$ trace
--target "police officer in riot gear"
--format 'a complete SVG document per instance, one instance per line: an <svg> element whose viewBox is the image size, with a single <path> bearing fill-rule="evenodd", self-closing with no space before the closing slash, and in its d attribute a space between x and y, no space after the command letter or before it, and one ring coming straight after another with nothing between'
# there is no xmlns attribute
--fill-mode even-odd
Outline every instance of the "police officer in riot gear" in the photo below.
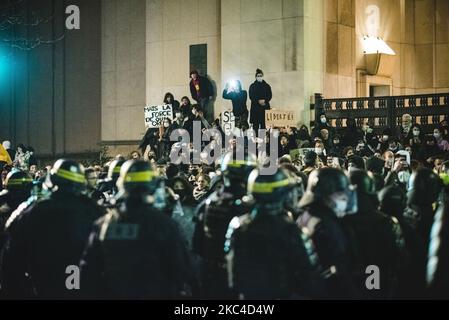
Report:
<svg viewBox="0 0 449 320"><path fill-rule="evenodd" d="M0 251L3 246L5 238L4 228L7 221L12 213L21 203L25 201L30 197L32 185L32 180L30 176L25 172L21 170L14 169L6 177L5 185L5 189L0 192L0 198L3 200L0 206Z"/></svg>
<svg viewBox="0 0 449 320"><path fill-rule="evenodd" d="M357 291L352 280L350 270L350 249L348 241L345 235L341 224L338 218L344 216L349 212L353 212L357 208L355 194L351 189L350 183L348 178L341 170L333 168L323 168L314 171L310 174L306 192L300 202L300 205L303 211L297 221L298 226L308 232L315 246L322 270L322 274L325 279L325 298L357 298Z"/></svg>
<svg viewBox="0 0 449 320"><path fill-rule="evenodd" d="M95 200L100 200L101 204L106 206L110 204L110 200L114 198L114 197L117 192L117 188L116 184L118 179L120 175L120 170L122 165L124 164L125 160L124 158L120 158L112 161L109 166L108 171L107 178L99 182L97 187L95 191L91 194L91 198Z"/></svg>
<svg viewBox="0 0 449 320"><path fill-rule="evenodd" d="M227 228L230 222L233 217L242 215L248 212L248 203L242 199L246 192L247 179L250 173L256 166L256 159L255 155L248 153L243 153L243 159L239 159L239 152L230 152L225 155L222 161L221 169L223 178L223 186L214 192L202 203L198 207L195 220L196 223L192 243L193 247L193 251L201 257L201 265L200 270L201 276L202 291L201 295L205 298L225 298L228 293L227 286L224 251L223 250Z"/></svg>
<svg viewBox="0 0 449 320"><path fill-rule="evenodd" d="M83 167L75 161L61 159L56 162L47 177L46 185L52 192L48 199L34 202L30 206L19 207L10 218L5 226L8 236L3 252L2 275L2 288L6 297L11 298L50 298L69 299L78 297L78 290L70 290L67 286L67 268L74 265L78 265L81 255L85 247L92 224L101 214L99 208L88 198L83 194L86 188L86 181Z"/></svg>
<svg viewBox="0 0 449 320"><path fill-rule="evenodd" d="M420 236L424 242L425 247L428 248L430 233L434 219L435 213L438 207L438 199L443 186L443 184L439 176L430 169L426 168L420 168L413 174L411 179L412 183L412 188L408 193L408 206L405 212L405 215L408 221L414 226L415 230Z"/></svg>
<svg viewBox="0 0 449 320"><path fill-rule="evenodd" d="M427 296L434 299L447 299L449 296L449 275L447 271L449 268L449 172L448 168L444 168L446 169L440 176L444 186L440 200L440 204L436 212L434 221L431 232L427 265L427 271L426 280L428 291Z"/></svg>
<svg viewBox="0 0 449 320"><path fill-rule="evenodd" d="M358 288L363 299L383 299L395 297L398 292L398 280L408 264L408 255L402 231L397 218L389 217L377 210L378 206L378 202L374 179L369 176L367 172L363 170L355 169L350 172L350 181L352 185L356 186L357 200L360 205L356 213L344 216L341 221L351 249L351 273L355 284ZM372 265L377 266L380 272L379 287L375 290L366 287L367 276L366 269Z"/></svg>
<svg viewBox="0 0 449 320"><path fill-rule="evenodd" d="M283 169L278 169L274 175L263 175L256 169L250 175L248 181L248 194L255 199L255 206L250 212L231 221L226 237L225 248L227 255L228 279L230 287L237 298L252 299L284 299L317 296L321 282L314 271L317 263L317 258L309 239L298 229L291 215L285 208L290 193L294 190L296 183Z"/></svg>
<svg viewBox="0 0 449 320"><path fill-rule="evenodd" d="M402 233L408 256L408 262L405 269L401 271L399 277L397 298L404 299L410 299L423 298L425 290L426 254L426 249L424 246L424 242L404 217L404 212L406 205L407 199L406 195L400 187L392 185L384 188L378 193L379 205L379 210L391 218L394 223L393 226L395 231L398 223Z"/></svg>
<svg viewBox="0 0 449 320"><path fill-rule="evenodd" d="M157 208L156 190L160 187L160 179L149 163L137 160L129 160L122 167L118 185L119 190L117 197L122 198L117 208L109 209L108 213L95 224L95 228L90 237L88 247L81 262L81 286L87 298L143 298L162 299L179 298L186 294L186 284L191 284L192 276L188 254L177 223Z"/></svg>

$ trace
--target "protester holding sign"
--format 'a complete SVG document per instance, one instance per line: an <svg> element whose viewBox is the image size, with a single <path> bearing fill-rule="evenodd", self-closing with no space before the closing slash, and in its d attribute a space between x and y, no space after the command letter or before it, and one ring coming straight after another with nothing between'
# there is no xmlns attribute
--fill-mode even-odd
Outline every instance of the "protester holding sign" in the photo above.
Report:
<svg viewBox="0 0 449 320"><path fill-rule="evenodd" d="M272 93L270 85L263 80L264 73L258 68L255 75L256 79L249 89L249 95L251 102L251 106L250 123L252 123L254 130L262 129L266 129L265 122L265 110L270 110L270 102L272 98Z"/></svg>
<svg viewBox="0 0 449 320"><path fill-rule="evenodd" d="M242 86L240 80L234 80L227 83L223 92L223 99L230 100L232 101L232 107L233 107L232 111L234 115L235 119L235 127L246 131L249 127L248 122L248 111L246 103L247 99L247 91L242 90Z"/></svg>

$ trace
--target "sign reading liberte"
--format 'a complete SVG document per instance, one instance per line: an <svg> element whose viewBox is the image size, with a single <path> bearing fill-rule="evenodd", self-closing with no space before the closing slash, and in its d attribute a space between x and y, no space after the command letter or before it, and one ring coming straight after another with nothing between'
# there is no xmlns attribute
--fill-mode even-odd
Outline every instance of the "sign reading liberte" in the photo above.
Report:
<svg viewBox="0 0 449 320"><path fill-rule="evenodd" d="M297 123L294 112L292 111L286 111L278 110L270 109L272 110L267 110L265 114L266 120L266 126L277 127L283 127L287 126L296 127Z"/></svg>
<svg viewBox="0 0 449 320"><path fill-rule="evenodd" d="M172 120L174 119L172 105L164 104L166 105L148 106L144 108L144 113L145 127L148 128L159 128L162 124L163 119L169 118L168 119Z"/></svg>

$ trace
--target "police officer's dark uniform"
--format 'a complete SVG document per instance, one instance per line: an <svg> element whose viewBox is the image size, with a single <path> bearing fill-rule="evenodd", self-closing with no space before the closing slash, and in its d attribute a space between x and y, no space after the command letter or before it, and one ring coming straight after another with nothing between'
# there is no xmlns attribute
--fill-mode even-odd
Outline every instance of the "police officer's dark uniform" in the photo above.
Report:
<svg viewBox="0 0 449 320"><path fill-rule="evenodd" d="M120 170L125 161L125 160L121 158L119 159L113 160L110 164L108 169L108 173L106 179L99 181L95 189L91 192L89 196L94 200L99 202L102 206L108 206L111 204L110 201L114 196L117 192L117 188L116 184L118 179L120 175Z"/></svg>
<svg viewBox="0 0 449 320"><path fill-rule="evenodd" d="M161 299L180 298L186 289L186 284L191 284L192 278L188 254L177 223L162 211L155 208L155 192L159 185L159 178L148 162L129 160L122 166L121 175L118 182L119 192L117 196L123 198L119 206L115 209L109 209L108 213L96 223L95 228L90 237L88 247L81 263L81 284L86 298L131 298L138 299L142 298Z"/></svg>
<svg viewBox="0 0 449 320"><path fill-rule="evenodd" d="M0 192L0 198L2 199L0 207L0 251L3 246L6 237L5 230L5 225L12 213L21 203L25 201L30 197L32 185L32 179L26 172L19 170L14 169L7 176L5 182L5 189Z"/></svg>
<svg viewBox="0 0 449 320"><path fill-rule="evenodd" d="M357 291L352 280L350 270L350 249L348 241L336 213L336 208L332 207L328 200L330 196L336 193L348 193L350 185L349 180L344 173L340 170L332 168L324 168L319 170L314 171L310 174L306 192L300 202L301 207L303 211L297 221L297 225L308 232L315 246L316 251L318 255L323 275L326 279L326 296L323 298L357 298Z"/></svg>
<svg viewBox="0 0 449 320"><path fill-rule="evenodd" d="M313 267L317 261L311 245L294 221L291 214L285 208L288 195L294 188L296 181L289 178L282 168L272 175L263 175L256 169L250 175L248 182L248 193L255 199L255 207L247 214L233 219L230 223L224 250L227 254L228 278L230 287L237 298L254 299L285 299L315 296L311 289L317 290L320 284L315 275Z"/></svg>
<svg viewBox="0 0 449 320"><path fill-rule="evenodd" d="M53 192L49 198L35 202L28 206L21 206L11 217L6 226L8 237L3 251L2 272L2 284L5 295L9 298L58 298L62 299L78 297L79 290L69 290L69 288L76 288L76 279L69 287L66 282L69 276L66 272L68 267L78 265L82 253L86 245L93 221L99 217L102 211L88 198L82 194L87 186L83 167L75 161L67 160L58 160L51 170L46 183ZM71 286L75 283L75 287Z"/></svg>
<svg viewBox="0 0 449 320"><path fill-rule="evenodd" d="M225 237L229 224L233 217L242 215L248 212L248 206L242 199L246 192L247 179L250 173L256 167L256 159L254 155L246 153L243 160L236 159L236 155L231 152L225 155L222 161L222 165L221 170L223 175L224 185L209 196L206 201L200 204L197 210L195 222L196 222L193 238L193 251L201 257L200 277L202 284L202 296L205 298L224 298L228 295L224 248Z"/></svg>
<svg viewBox="0 0 449 320"><path fill-rule="evenodd" d="M352 185L356 186L357 198L359 205L356 213L342 217L341 221L351 249L351 273L362 299L384 299L397 297L398 291L398 285L399 277L408 265L408 254L399 221L393 217L389 217L377 210L378 203L374 180L364 170L352 170L350 174L350 181ZM379 288L367 288L366 283L368 275L366 271L368 266L375 266L379 268Z"/></svg>
<svg viewBox="0 0 449 320"><path fill-rule="evenodd" d="M435 299L449 299L449 224L449 173L444 173L440 175L444 184L444 188L440 200L441 202L435 215L435 219L431 231L431 235L429 247L429 252L427 264L427 274L426 279L428 291L426 296Z"/></svg>

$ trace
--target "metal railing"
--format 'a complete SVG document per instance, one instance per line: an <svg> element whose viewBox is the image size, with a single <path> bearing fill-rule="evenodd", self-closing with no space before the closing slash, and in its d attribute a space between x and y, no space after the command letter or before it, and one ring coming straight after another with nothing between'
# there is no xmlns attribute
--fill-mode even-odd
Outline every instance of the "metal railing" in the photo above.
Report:
<svg viewBox="0 0 449 320"><path fill-rule="evenodd" d="M412 122L420 124L424 133L430 133L442 120L449 119L449 93L429 94L398 96L366 97L325 99L318 92L315 96L315 102L314 106L315 114L315 120L318 120L320 112L324 112L330 123L339 130L346 127L346 119L354 119L357 126L361 126L366 120L371 125L376 133L380 133L385 127L394 130L401 124L401 119L404 114L410 114L412 117Z"/></svg>

